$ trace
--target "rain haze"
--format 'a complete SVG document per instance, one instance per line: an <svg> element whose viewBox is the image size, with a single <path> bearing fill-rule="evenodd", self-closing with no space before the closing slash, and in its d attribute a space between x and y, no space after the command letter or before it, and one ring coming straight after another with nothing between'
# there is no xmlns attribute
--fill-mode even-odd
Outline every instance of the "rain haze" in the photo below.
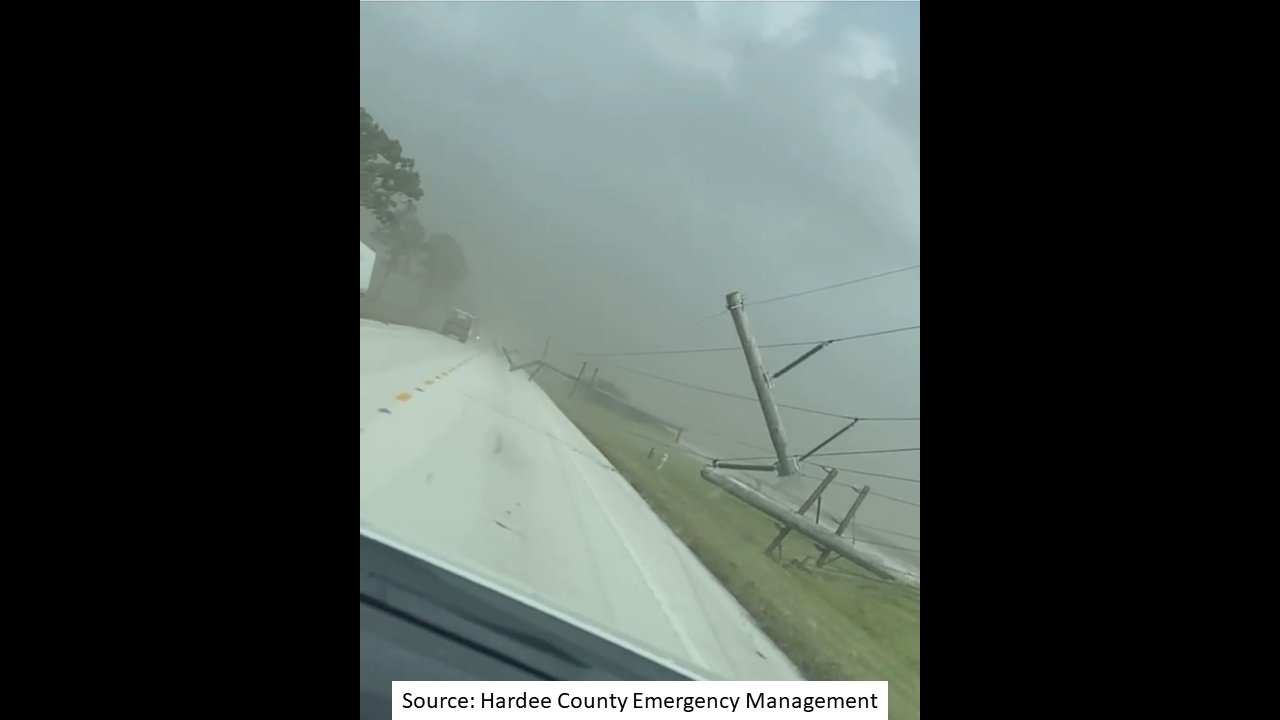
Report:
<svg viewBox="0 0 1280 720"><path fill-rule="evenodd" d="M425 194L417 212L428 232L447 232L458 240L471 271L464 291L483 328L533 358L551 337L550 362L573 373L587 360L645 409L688 427L688 441L716 457L767 456L770 445L758 404L682 387L647 375L754 398L742 351L689 354L600 356L594 354L739 346L731 318L722 311L727 292L742 291L760 345L818 340L919 326L919 269L759 306L759 301L919 264L919 4L904 3L361 3L361 103L416 162ZM833 344L776 382L779 403L865 418L919 418L919 330L915 329ZM917 539L896 538L906 547L919 548L919 483L841 472L840 481L873 488L858 521ZM822 451L838 452L919 448L919 420L865 420ZM842 468L920 479L918 451L821 458ZM839 419L782 410L793 453L804 452L846 424ZM763 349L767 369L778 370L806 348Z"/></svg>

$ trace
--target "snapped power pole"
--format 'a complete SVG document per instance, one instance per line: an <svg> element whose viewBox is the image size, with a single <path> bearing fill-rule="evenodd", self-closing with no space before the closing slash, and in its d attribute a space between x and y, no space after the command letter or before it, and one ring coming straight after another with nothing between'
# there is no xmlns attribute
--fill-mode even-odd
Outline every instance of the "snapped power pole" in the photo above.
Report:
<svg viewBox="0 0 1280 720"><path fill-rule="evenodd" d="M867 570L881 579L890 582L897 580L891 571L855 551L853 542L843 537L800 514L783 507L763 494L744 485L732 477L714 468L706 467L701 472L702 478L779 522L815 542L821 546Z"/></svg>
<svg viewBox="0 0 1280 720"><path fill-rule="evenodd" d="M786 477L793 475L797 472L795 460L788 454L786 434L778 414L778 410L772 395L772 386L764 370L761 356L744 309L744 300L740 292L731 292L726 297L727 309L731 313L763 414L768 432L777 456L776 470L779 476Z"/></svg>

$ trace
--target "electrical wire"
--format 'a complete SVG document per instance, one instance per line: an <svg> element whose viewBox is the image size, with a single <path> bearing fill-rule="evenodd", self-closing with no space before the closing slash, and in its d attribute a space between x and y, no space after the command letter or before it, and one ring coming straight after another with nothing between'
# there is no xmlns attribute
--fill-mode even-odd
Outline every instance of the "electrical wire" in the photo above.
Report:
<svg viewBox="0 0 1280 720"><path fill-rule="evenodd" d="M697 457L708 460L712 458L685 446L670 444L645 435L641 433L626 431L627 433L666 447ZM839 572L851 579L866 580L886 584L890 584L918 593L920 587L863 575L858 573ZM890 548L917 554L921 551L917 548L912 548L880 542L853 538L854 545L860 543L866 545ZM806 462L825 469L829 468L854 473L876 477L904 480L910 482L920 482L916 480L837 467L825 466L806 460ZM694 389L751 400L755 399L712 390L674 381L656 376L649 376L657 379L689 387ZM919 503L914 502L888 495L866 488L867 492L878 497L912 506L919 507ZM742 441L711 431L699 431L705 434L724 438L743 445L767 452L766 448ZM858 524L862 527L875 531L896 535L910 539L919 540L918 536L912 536L907 534L863 524ZM866 452L898 452L910 450L916 450L920 448L911 448L907 449L871 451L840 453L822 453L814 455L831 455L862 454ZM863 490L850 484L837 481L832 483L851 489L858 490ZM649 374L620 366L614 366L644 375ZM554 440L563 441L551 434L539 430ZM607 466L610 470L617 472L615 468ZM801 474L805 477L816 479L811 476ZM775 456L769 456L763 459L771 458ZM495 406L494 410L499 410ZM802 408L795 409L806 410ZM521 421L522 424L528 424ZM516 420L513 416L511 419ZM574 448L575 452L579 452Z"/></svg>
<svg viewBox="0 0 1280 720"><path fill-rule="evenodd" d="M842 451L836 452L814 453L808 457L823 457L857 455L894 453L919 451L920 447L911 447L909 448L898 448L855 451ZM720 460L727 461L749 461L773 459L777 456L755 456L751 457L725 458L720 458Z"/></svg>
<svg viewBox="0 0 1280 720"><path fill-rule="evenodd" d="M852 280L807 290L774 297L749 303L752 307L825 291L896 274L919 268L921 264L917 264Z"/></svg>
<svg viewBox="0 0 1280 720"><path fill-rule="evenodd" d="M579 357L615 357L700 354L704 353L742 351L742 346L727 346L723 347L665 350L600 353L567 353ZM763 344L756 347L763 349L811 346L825 343L830 344L920 329L920 325L913 325L886 330L827 339L796 342Z"/></svg>
<svg viewBox="0 0 1280 720"><path fill-rule="evenodd" d="M880 493L874 490L870 490L868 494L874 495L889 500L916 507L920 507L920 504L915 502Z"/></svg>
<svg viewBox="0 0 1280 720"><path fill-rule="evenodd" d="M917 507L921 507L918 503L891 496L885 495L869 488L868 486L868 494L875 495L890 500ZM860 491L864 488L837 480L834 480L832 484L854 490ZM823 479L814 476L801 473L802 476L815 481L820 481Z"/></svg>
<svg viewBox="0 0 1280 720"><path fill-rule="evenodd" d="M628 434L641 438L656 445L676 450L699 458L705 460L715 460L712 457L696 451L686 446L671 443L653 438L644 434L628 430L623 430Z"/></svg>
<svg viewBox="0 0 1280 720"><path fill-rule="evenodd" d="M825 465L825 467L844 472L872 477L895 480L913 483L920 483L919 479L905 477L893 475L869 472L836 466ZM824 465L813 463L819 467L824 467ZM807 460L805 462L812 462Z"/></svg>
<svg viewBox="0 0 1280 720"><path fill-rule="evenodd" d="M610 366L654 379L705 392L756 402L756 398L700 387L615 364L610 362ZM919 479L859 470L839 466L819 464L807 459L808 464L854 474L913 483L920 483ZM679 449L685 452L706 460L716 459L682 445L673 445L647 437L645 438L673 449ZM705 434L719 437L768 453L768 448L742 441L708 430L694 430ZM839 415L811 409L786 405L778 405L794 410L843 419L856 419L851 416ZM918 420L920 418L860 418L860 420ZM776 459L775 455L748 458L735 458L741 460ZM894 500L919 507L918 504L885 495L887 499ZM844 453L818 453L811 457L839 455ZM859 489L854 486L843 483L836 483L846 487ZM642 437L646 437L638 433L630 433Z"/></svg>
<svg viewBox="0 0 1280 720"><path fill-rule="evenodd" d="M869 525L862 523L856 523L857 526L878 532L900 536L909 539L920 540L919 536L915 536L908 534Z"/></svg>
<svg viewBox="0 0 1280 720"><path fill-rule="evenodd" d="M627 433L671 449L677 450L704 460L712 460L716 459L687 447L661 441L633 431L626 431ZM919 480L895 476L870 473L844 468L834 467L838 470L872 476L918 483ZM869 494L874 494L887 499L919 507L919 504L878 493L873 490L869 490ZM919 539L918 537L879 528L863 525L871 529L904 536L910 539ZM834 484L853 490L862 490L860 487L838 481L833 481ZM802 474L802 476L819 482L822 478ZM764 449L744 442L726 438L757 449ZM824 466L830 468L833 466Z"/></svg>
<svg viewBox="0 0 1280 720"><path fill-rule="evenodd" d="M764 452L769 452L770 449L759 445L747 442L709 430L695 430L694 432L711 436L727 440L743 446Z"/></svg>
<svg viewBox="0 0 1280 720"><path fill-rule="evenodd" d="M711 460L712 458L685 446L673 445L647 436L643 434L627 430L626 433L675 450L703 459ZM911 548L890 543L868 540L860 538L849 538L855 546L860 544L899 550L916 554L920 553L920 548ZM909 539L919 540L919 537L896 531L875 527L861 522L855 525L870 530L899 536ZM874 491L868 490L868 494L872 494L892 500L917 506L918 504L878 493ZM861 488L833 480L833 484L856 490L861 490ZM873 577L868 577L864 579L886 582ZM807 478L821 480L810 475L802 475ZM755 447L748 443L741 443L750 446ZM708 434L715 434L708 431L704 431Z"/></svg>
<svg viewBox="0 0 1280 720"><path fill-rule="evenodd" d="M919 268L920 264L910 266L869 276L803 291L774 297L759 301L752 302L750 306L757 306L838 288ZM696 320L691 326L705 322L728 312L727 307L711 315Z"/></svg>
<svg viewBox="0 0 1280 720"><path fill-rule="evenodd" d="M664 377L611 362L607 366L678 386L722 396L753 402L759 402L758 398L704 387ZM777 403L777 407L821 416L849 420L870 421L919 421L920 417L858 417L787 404Z"/></svg>
<svg viewBox="0 0 1280 720"><path fill-rule="evenodd" d="M920 548L911 548L882 542L866 540L859 538L850 538L855 547L860 544L889 548L920 554Z"/></svg>
<svg viewBox="0 0 1280 720"><path fill-rule="evenodd" d="M756 398L738 394L703 387L668 378L663 377L614 363L609 363L609 366L615 368L678 386L709 393L732 398L757 402Z"/></svg>

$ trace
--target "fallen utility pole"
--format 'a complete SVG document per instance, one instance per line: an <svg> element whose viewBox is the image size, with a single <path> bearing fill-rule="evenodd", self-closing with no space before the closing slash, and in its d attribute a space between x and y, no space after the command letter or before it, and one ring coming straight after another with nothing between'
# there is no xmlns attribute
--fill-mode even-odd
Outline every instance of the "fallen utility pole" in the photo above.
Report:
<svg viewBox="0 0 1280 720"><path fill-rule="evenodd" d="M794 475L797 471L795 460L788 455L786 434L778 414L778 410L772 395L772 388L764 370L761 356L744 309L744 299L740 292L731 292L726 297L727 308L731 313L763 414L768 432L778 460L776 471L782 478Z"/></svg>
<svg viewBox="0 0 1280 720"><path fill-rule="evenodd" d="M761 494L713 468L707 467L700 472L704 479L765 514L809 538L822 547L842 556L883 580L892 582L896 580L893 574L878 564L858 554L854 549L852 543L803 516L789 510Z"/></svg>

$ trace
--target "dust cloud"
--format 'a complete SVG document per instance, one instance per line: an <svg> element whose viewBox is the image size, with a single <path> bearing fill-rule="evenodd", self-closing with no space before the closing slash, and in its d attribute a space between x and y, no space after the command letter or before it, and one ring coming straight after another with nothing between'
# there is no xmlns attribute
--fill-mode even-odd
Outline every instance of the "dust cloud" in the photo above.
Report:
<svg viewBox="0 0 1280 720"><path fill-rule="evenodd" d="M416 161L425 193L418 214L429 232L447 232L458 240L471 270L462 293L487 332L533 357L551 337L551 362L574 373L586 359L648 410L691 427L690 441L722 457L764 455L731 439L769 448L759 405L650 379L641 372L738 395L754 396L741 351L609 358L581 354L738 346L730 316L721 312L727 292L742 291L760 344L809 341L919 325L919 270L755 307L750 302L919 264L919 6L911 3L361 3L361 103ZM860 417L919 417L919 331L912 330L832 345L777 382L778 402ZM874 489L858 518L904 535L919 537L919 483L841 473L841 480ZM823 450L829 452L919 448L919 421L866 421ZM919 452L915 451L824 458L841 467L919 479ZM783 411L793 448L807 450L844 425L839 419ZM767 368L778 369L806 348L764 349Z"/></svg>

